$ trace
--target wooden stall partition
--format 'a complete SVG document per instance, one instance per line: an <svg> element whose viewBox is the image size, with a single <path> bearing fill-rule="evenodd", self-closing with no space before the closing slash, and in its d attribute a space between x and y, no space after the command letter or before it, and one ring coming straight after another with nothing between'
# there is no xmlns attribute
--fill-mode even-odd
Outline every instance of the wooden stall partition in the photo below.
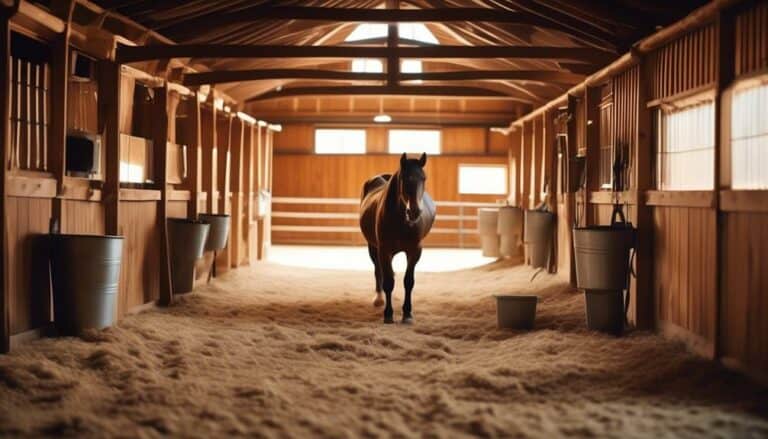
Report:
<svg viewBox="0 0 768 439"><path fill-rule="evenodd" d="M7 229L8 207L7 184L7 170L9 161L10 137L10 91L9 87L11 83L9 72L11 65L11 59L10 42L11 36L9 20L16 9L3 4L0 8L0 84L6 84L0 91L0 139L2 143L0 147L0 156L2 160L0 167L0 207L0 353L9 352L11 331L10 318L11 313L9 279L9 257Z"/></svg>
<svg viewBox="0 0 768 439"><path fill-rule="evenodd" d="M153 120L153 159L155 182L155 187L160 191L155 222L158 235L159 260L157 266L159 287L158 296L158 305L167 306L171 304L173 299L172 292L169 244L167 226L169 194L168 169L168 157L169 125L172 121L175 125L175 104L173 108L169 98L169 90L166 83L159 87L155 88L155 97L152 108Z"/></svg>
<svg viewBox="0 0 768 439"><path fill-rule="evenodd" d="M518 176L521 171L522 127L515 127L509 134L508 149L507 153L509 176L509 183L508 200L511 205L516 206L520 206L522 197L520 190L520 179Z"/></svg>
<svg viewBox="0 0 768 439"><path fill-rule="evenodd" d="M746 2L733 10L733 66L720 63L720 85L726 88L722 97L720 165L719 191L720 225L720 280L718 352L724 364L747 374L763 384L768 386L768 318L768 275L764 266L768 256L768 191L763 183L762 188L735 188L733 173L739 171L731 159L735 152L733 142L738 136L732 123L748 118L755 109L734 108L734 95L748 88L768 84L768 2ZM731 84L727 83L729 70L736 76ZM721 23L729 21L726 15L721 17ZM727 46L720 51L728 50Z"/></svg>
<svg viewBox="0 0 768 439"><path fill-rule="evenodd" d="M246 123L240 117L232 117L232 133L230 145L231 161L230 171L231 193L231 231L230 235L231 257L231 266L236 268L242 264L245 257L245 247L243 244L246 229L243 224L245 207L244 162L244 148Z"/></svg>
<svg viewBox="0 0 768 439"><path fill-rule="evenodd" d="M218 190L218 196L215 201L217 205L217 214L230 214L230 232L226 247L217 252L216 266L217 274L222 274L230 270L232 258L233 237L232 233L233 229L231 179L231 150L233 143L234 115L223 111L218 113L216 121L217 127L217 152L215 165L216 169L216 187Z"/></svg>
<svg viewBox="0 0 768 439"><path fill-rule="evenodd" d="M251 242L255 239L255 230L252 226L252 220L254 208L254 180L255 170L252 165L253 161L254 127L254 121L249 121L243 120L242 174L242 212L240 221L242 229L241 241L239 245L241 249L241 258L240 263L244 265L250 265L253 256L251 252L252 246Z"/></svg>
<svg viewBox="0 0 768 439"><path fill-rule="evenodd" d="M200 136L199 150L197 163L192 162L192 167L199 172L199 183L201 190L198 194L197 207L198 213L218 213L218 207L216 200L219 193L217 187L217 157L218 153L217 142L217 125L216 121L218 109L201 98L198 90L198 102L203 101L198 107ZM213 261L213 252L205 252L204 257L197 261L195 272L195 285L205 283L209 277ZM208 101L213 100L209 94Z"/></svg>
<svg viewBox="0 0 768 439"><path fill-rule="evenodd" d="M161 244L162 236L158 225L160 213L159 209L160 191L123 189L120 203L119 234L124 236L122 267L119 286L118 307L118 316L122 317L128 312L160 299L161 283L160 273L163 262L161 254Z"/></svg>
<svg viewBox="0 0 768 439"><path fill-rule="evenodd" d="M525 209L529 209L533 207L531 204L531 196L533 188L531 187L533 164L532 158L533 154L533 121L525 121L521 127L521 141L520 164L520 183L521 207Z"/></svg>

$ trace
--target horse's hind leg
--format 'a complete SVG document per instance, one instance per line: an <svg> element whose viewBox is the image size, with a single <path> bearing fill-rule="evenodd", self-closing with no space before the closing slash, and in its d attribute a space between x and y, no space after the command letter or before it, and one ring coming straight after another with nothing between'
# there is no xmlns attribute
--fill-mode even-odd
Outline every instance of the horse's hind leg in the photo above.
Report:
<svg viewBox="0 0 768 439"><path fill-rule="evenodd" d="M407 252L407 268L404 280L405 297L404 297L402 322L406 324L412 323L413 319L412 312L411 294L415 283L415 277L414 275L415 267L421 257L422 249L417 247L416 249Z"/></svg>
<svg viewBox="0 0 768 439"><path fill-rule="evenodd" d="M374 307L378 307L383 306L384 302L381 285L381 274L380 265L378 261L378 257L377 250L374 246L368 244L368 249L369 255L374 265L375 269L375 285L376 297L373 303Z"/></svg>

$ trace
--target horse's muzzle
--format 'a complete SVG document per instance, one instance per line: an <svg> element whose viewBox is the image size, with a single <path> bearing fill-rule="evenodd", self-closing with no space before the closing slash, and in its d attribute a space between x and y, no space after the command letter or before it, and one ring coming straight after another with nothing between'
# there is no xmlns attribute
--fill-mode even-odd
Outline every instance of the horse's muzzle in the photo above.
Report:
<svg viewBox="0 0 768 439"><path fill-rule="evenodd" d="M405 215L406 213L406 220L410 223L415 223L419 218L421 214L421 210L417 208L416 208L408 207L410 208L406 208Z"/></svg>

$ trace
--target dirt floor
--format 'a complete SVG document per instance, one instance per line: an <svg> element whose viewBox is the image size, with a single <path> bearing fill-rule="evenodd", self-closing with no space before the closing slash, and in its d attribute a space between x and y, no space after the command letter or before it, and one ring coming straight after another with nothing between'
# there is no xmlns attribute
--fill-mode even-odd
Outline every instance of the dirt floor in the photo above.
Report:
<svg viewBox="0 0 768 439"><path fill-rule="evenodd" d="M554 276L541 275L530 284L531 269L496 265L459 272L417 274L413 325L382 325L380 310L372 308L371 273L314 270L263 264L224 275L211 285L180 299L173 307L130 316L115 327L80 339L40 340L0 358L0 436L51 435L149 437L168 435L206 437L233 435L275 437L463 437L718 437L723 438L768 437L768 393L741 377L687 353L681 345L640 331L619 339L588 332L584 327L583 298ZM493 293L538 293L541 297L536 331L519 333L496 330ZM398 276L396 315L399 319L402 276Z"/></svg>

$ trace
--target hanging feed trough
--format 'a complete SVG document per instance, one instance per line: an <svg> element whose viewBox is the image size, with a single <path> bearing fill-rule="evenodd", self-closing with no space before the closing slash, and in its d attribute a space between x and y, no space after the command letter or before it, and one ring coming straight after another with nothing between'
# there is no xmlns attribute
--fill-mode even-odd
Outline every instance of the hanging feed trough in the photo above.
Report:
<svg viewBox="0 0 768 439"><path fill-rule="evenodd" d="M217 251L226 248L230 223L230 216L227 214L199 214L199 220L210 225L208 235L205 246L205 251Z"/></svg>
<svg viewBox="0 0 768 439"><path fill-rule="evenodd" d="M505 206L499 209L498 222L498 233L500 237L499 244L499 251L500 255L506 257L519 255L521 248L521 238L523 226L523 213L521 207Z"/></svg>
<svg viewBox="0 0 768 439"><path fill-rule="evenodd" d="M171 260L171 266L173 294L180 294L192 291L194 280L194 272L196 261L202 257L210 225L201 221L187 219L173 218L168 220L168 232Z"/></svg>
<svg viewBox="0 0 768 439"><path fill-rule="evenodd" d="M525 210L524 242L529 246L530 265L535 268L539 268L546 267L551 247L555 215L549 212L534 210Z"/></svg>
<svg viewBox="0 0 768 439"><path fill-rule="evenodd" d="M493 208L483 208L478 210L478 228L480 236L482 252L482 255L486 257L499 257L499 236L497 233L497 224L499 213L499 209Z"/></svg>
<svg viewBox="0 0 768 439"><path fill-rule="evenodd" d="M538 296L512 295L496 295L497 303L497 313L498 327L501 329L532 329L534 325L537 304L538 300Z"/></svg>
<svg viewBox="0 0 768 439"><path fill-rule="evenodd" d="M114 324L120 274L123 244L123 236L51 234L51 259L54 311L54 323L60 335L76 335L86 329L100 329Z"/></svg>

